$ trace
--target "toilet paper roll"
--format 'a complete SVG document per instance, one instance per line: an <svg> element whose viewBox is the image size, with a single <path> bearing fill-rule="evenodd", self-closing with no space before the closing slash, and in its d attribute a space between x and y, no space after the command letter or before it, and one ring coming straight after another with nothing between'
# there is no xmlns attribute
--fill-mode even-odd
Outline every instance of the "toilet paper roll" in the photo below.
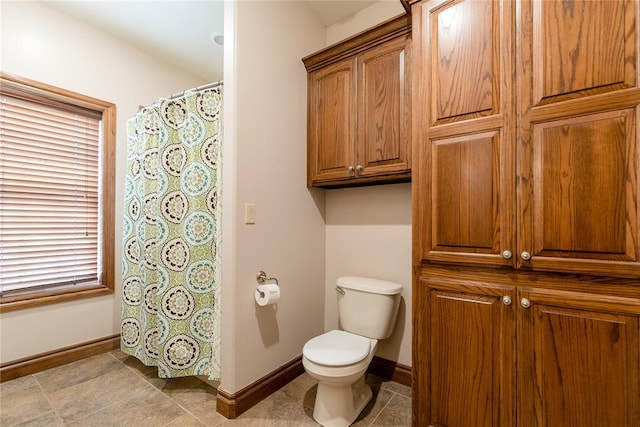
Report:
<svg viewBox="0 0 640 427"><path fill-rule="evenodd" d="M280 298L280 287L276 284L266 284L262 285L259 285L255 291L255 299L256 303L260 306L264 306L273 304L277 302Z"/></svg>

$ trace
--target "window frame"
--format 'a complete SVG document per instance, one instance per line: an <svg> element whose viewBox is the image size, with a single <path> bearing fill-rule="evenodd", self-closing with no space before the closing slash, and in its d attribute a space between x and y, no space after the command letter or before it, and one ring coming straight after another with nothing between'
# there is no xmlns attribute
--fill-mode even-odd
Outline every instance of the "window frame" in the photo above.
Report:
<svg viewBox="0 0 640 427"><path fill-rule="evenodd" d="M100 156L102 167L100 178L101 188L99 211L99 222L102 232L102 245L100 249L102 271L97 283L81 285L53 285L44 289L13 291L5 295L0 294L0 312L22 309L114 293L115 253L115 146L116 124L116 106L112 103L46 84L0 71L0 93L54 107L61 104L94 111L101 115L102 127L102 136Z"/></svg>

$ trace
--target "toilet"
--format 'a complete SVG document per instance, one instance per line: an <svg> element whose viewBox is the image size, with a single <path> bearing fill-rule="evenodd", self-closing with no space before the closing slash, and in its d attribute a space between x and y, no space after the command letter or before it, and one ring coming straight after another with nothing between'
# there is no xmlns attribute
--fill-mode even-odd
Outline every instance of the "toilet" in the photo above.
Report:
<svg viewBox="0 0 640 427"><path fill-rule="evenodd" d="M340 324L340 330L332 330L309 340L303 347L303 365L307 373L318 382L313 418L324 427L339 427L348 426L353 423L372 397L372 390L365 382L365 373L374 355L379 340L388 338L394 330L403 285L386 281L360 277L340 277L337 281L336 288L338 295L338 313Z"/></svg>

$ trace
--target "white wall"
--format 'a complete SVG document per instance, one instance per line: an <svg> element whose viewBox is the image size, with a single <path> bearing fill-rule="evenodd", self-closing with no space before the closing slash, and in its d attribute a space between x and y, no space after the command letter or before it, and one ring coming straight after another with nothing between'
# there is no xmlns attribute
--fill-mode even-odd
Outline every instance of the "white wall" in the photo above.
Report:
<svg viewBox="0 0 640 427"><path fill-rule="evenodd" d="M126 167L126 120L136 114L139 105L146 105L163 96L206 83L202 79L154 59L122 42L69 17L41 3L2 1L0 18L1 40L0 70L115 103L117 108L116 190L115 199L116 225L115 250L116 280L115 293L111 295L3 313L0 315L1 329L0 363L6 362L119 333L120 327L121 262L122 250L121 243L123 184Z"/></svg>
<svg viewBox="0 0 640 427"><path fill-rule="evenodd" d="M306 341L324 330L324 289L325 245L324 194L322 190L306 189L306 71L300 58L324 46L325 30L302 2L280 1L241 1L225 4L225 49L229 38L234 46L233 51L225 50L225 110L224 192L225 218L223 250L223 303L222 390L233 393L299 356ZM277 306L260 307L255 304L256 275L260 269L279 280L283 296ZM256 204L257 224L244 225L244 205L248 203Z"/></svg>
<svg viewBox="0 0 640 427"><path fill-rule="evenodd" d="M353 16L345 20L330 26L326 30L326 44L330 45L345 39L391 18L406 13L399 0L380 0L369 7L357 13Z"/></svg>
<svg viewBox="0 0 640 427"><path fill-rule="evenodd" d="M411 264L411 185L407 183L327 191L326 199L326 249L325 330L338 328L337 300L335 288L337 277L349 275L371 277L396 282L403 285L402 301L395 330L390 338L380 342L376 355L411 367L411 303L412 299Z"/></svg>
<svg viewBox="0 0 640 427"><path fill-rule="evenodd" d="M393 335L387 340L380 342L376 355L411 367L411 312L412 290L411 259L411 185L407 183L326 191L326 237L325 330L337 328L337 303L335 285L337 277L348 275L359 275L393 281L403 285L403 300ZM332 44L405 12L399 1L379 1L350 19L327 28L327 44Z"/></svg>

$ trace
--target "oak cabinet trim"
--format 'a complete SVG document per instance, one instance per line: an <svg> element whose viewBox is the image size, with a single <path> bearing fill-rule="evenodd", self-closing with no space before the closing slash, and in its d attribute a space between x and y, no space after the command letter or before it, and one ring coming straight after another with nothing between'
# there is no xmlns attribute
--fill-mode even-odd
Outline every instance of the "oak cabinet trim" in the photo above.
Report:
<svg viewBox="0 0 640 427"><path fill-rule="evenodd" d="M366 30L351 37L320 50L305 57L302 60L308 72L315 71L333 63L338 62L348 57L354 56L382 43L400 36L411 34L411 15L406 14L386 21L373 28Z"/></svg>

